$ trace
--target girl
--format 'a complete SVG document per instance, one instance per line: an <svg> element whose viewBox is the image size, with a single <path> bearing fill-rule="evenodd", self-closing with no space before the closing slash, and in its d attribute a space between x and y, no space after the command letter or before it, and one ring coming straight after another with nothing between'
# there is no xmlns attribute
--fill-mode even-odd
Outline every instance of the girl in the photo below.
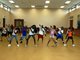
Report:
<svg viewBox="0 0 80 60"><path fill-rule="evenodd" d="M4 37L7 38L7 29L4 27L3 26L2 33L2 40Z"/></svg>
<svg viewBox="0 0 80 60"><path fill-rule="evenodd" d="M15 27L13 30L12 36L8 39L9 41L8 47L12 46L11 45L12 39L15 38L18 48L19 47L17 35L17 29Z"/></svg>
<svg viewBox="0 0 80 60"><path fill-rule="evenodd" d="M64 45L63 36L63 30L60 28L59 28L57 33L57 37L56 40L61 39Z"/></svg>
<svg viewBox="0 0 80 60"><path fill-rule="evenodd" d="M43 42L43 37L45 33L45 31L43 27L43 26L40 25L39 31L38 34L38 38L37 42L39 42L40 37L42 40L42 44Z"/></svg>
<svg viewBox="0 0 80 60"><path fill-rule="evenodd" d="M67 32L67 37L66 35L67 39L64 45L65 46L67 46L67 42L69 41L70 38L72 41L72 46L74 47L75 46L73 38L73 33L71 29L69 28Z"/></svg>
<svg viewBox="0 0 80 60"><path fill-rule="evenodd" d="M2 43L2 28L0 28L0 40Z"/></svg>
<svg viewBox="0 0 80 60"><path fill-rule="evenodd" d="M7 29L8 33L8 37L11 36L12 36L12 29L10 25L9 25Z"/></svg>
<svg viewBox="0 0 80 60"><path fill-rule="evenodd" d="M25 47L29 46L28 45L28 42L31 36L32 38L33 36L34 41L34 45L37 46L36 44L35 35L36 26L34 25L33 24L30 28L29 34L27 40L26 38L26 43Z"/></svg>
<svg viewBox="0 0 80 60"><path fill-rule="evenodd" d="M22 35L20 39L20 43L22 43L22 41L25 37L26 40L27 32L27 28L28 27L24 26L22 28Z"/></svg>
<svg viewBox="0 0 80 60"><path fill-rule="evenodd" d="M55 39L54 40L56 32L53 26L53 29L51 25L50 28L50 37L48 42L47 45L48 47L48 43L49 44L51 40L55 43L55 46L57 46L57 43Z"/></svg>

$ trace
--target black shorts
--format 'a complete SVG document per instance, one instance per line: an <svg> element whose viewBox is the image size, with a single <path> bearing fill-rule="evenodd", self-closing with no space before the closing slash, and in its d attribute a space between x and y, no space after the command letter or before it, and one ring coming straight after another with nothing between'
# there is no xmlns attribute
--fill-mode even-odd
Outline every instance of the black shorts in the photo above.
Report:
<svg viewBox="0 0 80 60"><path fill-rule="evenodd" d="M73 39L73 37L68 37L68 39Z"/></svg>
<svg viewBox="0 0 80 60"><path fill-rule="evenodd" d="M1 35L6 37L7 35L8 34L1 33L3 34Z"/></svg>
<svg viewBox="0 0 80 60"><path fill-rule="evenodd" d="M8 32L8 35L12 35L12 32Z"/></svg>

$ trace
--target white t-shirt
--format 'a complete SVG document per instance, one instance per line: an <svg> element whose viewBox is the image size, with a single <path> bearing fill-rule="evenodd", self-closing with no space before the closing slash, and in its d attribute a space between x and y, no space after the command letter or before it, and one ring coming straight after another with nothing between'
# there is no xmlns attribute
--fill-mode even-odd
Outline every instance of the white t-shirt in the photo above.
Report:
<svg viewBox="0 0 80 60"><path fill-rule="evenodd" d="M13 30L13 31L12 35L16 35L17 31L18 30Z"/></svg>
<svg viewBox="0 0 80 60"><path fill-rule="evenodd" d="M29 35L35 35L33 34L35 33L31 32L35 30L31 28L30 32L29 30Z"/></svg>
<svg viewBox="0 0 80 60"><path fill-rule="evenodd" d="M6 34L7 32L6 28L5 30L2 31L3 34Z"/></svg>
<svg viewBox="0 0 80 60"><path fill-rule="evenodd" d="M40 35L44 35L45 30L43 29L45 28L40 28L39 33Z"/></svg>

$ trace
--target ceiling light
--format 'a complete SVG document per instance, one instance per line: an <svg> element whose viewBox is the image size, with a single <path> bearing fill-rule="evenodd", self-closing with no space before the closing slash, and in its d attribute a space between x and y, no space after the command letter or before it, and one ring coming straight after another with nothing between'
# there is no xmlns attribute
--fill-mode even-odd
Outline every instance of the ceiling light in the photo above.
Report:
<svg viewBox="0 0 80 60"><path fill-rule="evenodd" d="M7 10L7 7L4 7L5 10Z"/></svg>
<svg viewBox="0 0 80 60"><path fill-rule="evenodd" d="M72 1L66 1L65 4L68 4Z"/></svg>
<svg viewBox="0 0 80 60"><path fill-rule="evenodd" d="M9 7L8 10L9 11L10 11Z"/></svg>
<svg viewBox="0 0 80 60"><path fill-rule="evenodd" d="M78 6L77 4L76 9L80 8L79 4Z"/></svg>
<svg viewBox="0 0 80 60"><path fill-rule="evenodd" d="M0 7L3 8L3 4L0 4Z"/></svg>
<svg viewBox="0 0 80 60"><path fill-rule="evenodd" d="M30 6L33 8L35 8L35 6L33 5Z"/></svg>
<svg viewBox="0 0 80 60"><path fill-rule="evenodd" d="M12 0L9 0L10 3L16 3Z"/></svg>
<svg viewBox="0 0 80 60"><path fill-rule="evenodd" d="M48 6L44 6L44 8L48 8Z"/></svg>
<svg viewBox="0 0 80 60"><path fill-rule="evenodd" d="M46 4L47 2L47 4L51 2L49 1L45 1Z"/></svg>
<svg viewBox="0 0 80 60"><path fill-rule="evenodd" d="M60 8L64 8L66 6L60 6Z"/></svg>
<svg viewBox="0 0 80 60"><path fill-rule="evenodd" d="M19 6L17 5L14 6L17 8L19 8Z"/></svg>

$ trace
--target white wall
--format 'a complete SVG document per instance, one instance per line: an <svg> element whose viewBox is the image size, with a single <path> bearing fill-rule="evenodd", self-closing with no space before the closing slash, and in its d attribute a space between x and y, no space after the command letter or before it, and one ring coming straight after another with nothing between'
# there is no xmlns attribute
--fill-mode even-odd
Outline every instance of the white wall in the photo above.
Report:
<svg viewBox="0 0 80 60"><path fill-rule="evenodd" d="M6 24L10 24L11 20L11 16L10 18L11 14L11 13L7 11L2 8L0 8L0 27L4 26L3 25L3 19L5 15L6 23Z"/></svg>
<svg viewBox="0 0 80 60"><path fill-rule="evenodd" d="M63 10L59 9L13 9L12 12L12 20L11 20L14 24L14 19L24 19L24 24L29 26L35 24L37 25L42 24L46 26L52 25L56 25L57 27L61 27L62 26L67 27L68 25L67 26L68 22L66 19L66 14L64 13L67 13Z"/></svg>

